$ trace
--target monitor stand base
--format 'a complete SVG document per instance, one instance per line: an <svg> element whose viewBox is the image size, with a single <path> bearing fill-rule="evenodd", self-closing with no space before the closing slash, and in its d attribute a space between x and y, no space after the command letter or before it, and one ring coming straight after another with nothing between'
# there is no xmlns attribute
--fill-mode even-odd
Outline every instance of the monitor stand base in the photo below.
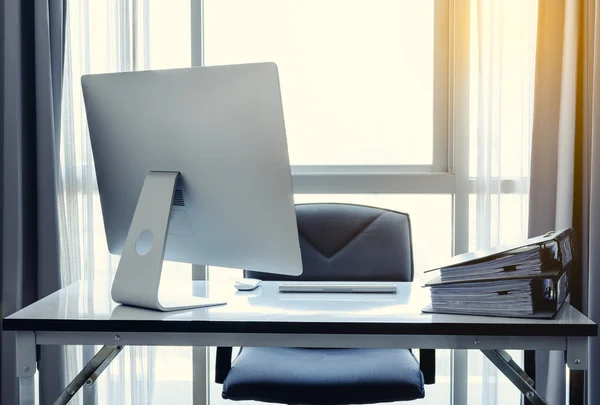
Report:
<svg viewBox="0 0 600 405"><path fill-rule="evenodd" d="M224 302L177 292L164 294L159 292L170 214L178 172L165 172L151 171L145 179L132 220L112 287L111 294L112 298L115 302L127 305L162 311L170 311L226 304ZM186 289L183 285L181 291Z"/></svg>
<svg viewBox="0 0 600 405"><path fill-rule="evenodd" d="M159 309L162 311L170 311L206 307L217 306L226 304L226 301L218 301L203 297L199 297L190 295L186 295L182 296L161 296L159 299Z"/></svg>

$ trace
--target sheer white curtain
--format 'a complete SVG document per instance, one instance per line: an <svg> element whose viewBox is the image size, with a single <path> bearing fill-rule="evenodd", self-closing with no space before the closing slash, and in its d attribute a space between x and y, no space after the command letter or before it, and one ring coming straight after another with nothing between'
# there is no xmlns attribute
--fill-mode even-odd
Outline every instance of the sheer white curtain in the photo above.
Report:
<svg viewBox="0 0 600 405"><path fill-rule="evenodd" d="M79 280L100 280L110 286L119 259L109 254L106 242L81 90L80 79L83 74L125 71L150 68L149 26L150 18L150 0L79 0L68 2L66 25L66 50L61 133L59 210L61 239L62 284L66 285ZM156 357L156 349L151 347L126 347L99 379L96 390L84 389L72 402L88 405L98 403L123 404L152 404ZM71 380L99 348L73 346L66 349L67 378ZM95 302L77 302L82 309L93 310Z"/></svg>
<svg viewBox="0 0 600 405"><path fill-rule="evenodd" d="M470 250L480 249L521 240L527 238L529 187L530 149L533 117L535 58L537 23L537 0L471 0L471 134L470 138L471 160L470 165L471 187ZM489 405L519 402L519 393L480 352L472 351L469 355L469 378L482 378L481 391L470 388L469 403ZM518 361L522 361L522 352L511 352Z"/></svg>

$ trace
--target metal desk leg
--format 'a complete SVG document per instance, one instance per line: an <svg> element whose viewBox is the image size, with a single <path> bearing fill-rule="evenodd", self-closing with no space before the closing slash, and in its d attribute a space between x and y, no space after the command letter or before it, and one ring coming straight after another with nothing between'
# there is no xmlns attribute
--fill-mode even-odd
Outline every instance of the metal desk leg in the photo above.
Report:
<svg viewBox="0 0 600 405"><path fill-rule="evenodd" d="M521 369L507 352L503 350L480 350L525 396L533 405L549 405L539 394L534 388L534 381Z"/></svg>
<svg viewBox="0 0 600 405"><path fill-rule="evenodd" d="M19 377L19 405L35 405L35 392L34 377Z"/></svg>
<svg viewBox="0 0 600 405"><path fill-rule="evenodd" d="M586 386L585 382L586 378L586 374L584 370L569 370L569 385L567 388L567 394L569 397L569 405L584 405L584 402Z"/></svg>
<svg viewBox="0 0 600 405"><path fill-rule="evenodd" d="M83 369L69 384L54 403L54 405L63 405L67 404L83 385L89 386L93 385L102 372L122 350L123 346L103 346L97 354L85 365Z"/></svg>
<svg viewBox="0 0 600 405"><path fill-rule="evenodd" d="M455 350L457 349L451 351L452 355L452 372L455 377L451 381L451 394L452 396L451 403L457 405L467 405L468 401L468 350Z"/></svg>
<svg viewBox="0 0 600 405"><path fill-rule="evenodd" d="M205 405L209 404L210 386L209 376L210 350L208 347L193 347L193 405Z"/></svg>
<svg viewBox="0 0 600 405"><path fill-rule="evenodd" d="M35 405L35 389L34 378L37 366L35 336L34 332L16 332L16 374L18 379L19 389L19 405Z"/></svg>
<svg viewBox="0 0 600 405"><path fill-rule="evenodd" d="M193 405L205 405L209 404L210 390L210 347L192 347L193 353L192 357L193 367L193 375L192 379L193 385ZM192 280L208 280L208 266L194 264L192 267ZM203 296L208 296L209 292L207 286Z"/></svg>
<svg viewBox="0 0 600 405"><path fill-rule="evenodd" d="M570 380L567 392L569 396L569 403L572 405L582 405L585 403L586 375L586 371L588 367L588 337L567 337L567 349L565 359L570 371Z"/></svg>

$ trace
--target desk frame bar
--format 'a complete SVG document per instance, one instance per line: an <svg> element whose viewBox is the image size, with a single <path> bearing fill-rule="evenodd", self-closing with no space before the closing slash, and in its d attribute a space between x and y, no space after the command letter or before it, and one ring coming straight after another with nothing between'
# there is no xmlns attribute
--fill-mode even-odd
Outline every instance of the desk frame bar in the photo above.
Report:
<svg viewBox="0 0 600 405"><path fill-rule="evenodd" d="M254 347L312 347L335 348L411 348L434 349L468 349L483 350L487 349L542 350L555 350L566 351L577 350L582 353L582 345L587 346L587 338L529 336L480 336L458 335L382 335L358 334L350 335L330 334L326 335L308 334L244 333L181 333L119 332L67 332L41 331L35 333L35 344L50 345L113 345L118 341L119 345L164 346L202 346L211 347L224 346L239 347L243 346ZM585 362L581 361L579 364L569 363L570 369L584 369Z"/></svg>
<svg viewBox="0 0 600 405"><path fill-rule="evenodd" d="M503 336L377 335L346 335L218 333L85 332L27 331L17 333L16 340L17 368L16 373L19 380L19 405L33 405L35 401L34 376L37 364L36 353L36 345L105 345L101 350L84 369L78 377L83 376L71 383L65 391L81 388L95 374L99 374L120 351L122 346L129 345L153 346L228 346L281 347L384 348L467 349L479 349L532 401L536 405L548 405L533 388L533 383L518 366L503 354L503 349L530 350L559 350L565 352L565 360L571 370L587 370L587 337L519 337ZM63 401L56 404L67 404ZM114 346L118 340L119 346Z"/></svg>
<svg viewBox="0 0 600 405"><path fill-rule="evenodd" d="M87 363L79 374L68 384L59 397L54 403L54 405L66 405L84 385L87 387L91 387L100 375L108 366L112 361L121 351L124 346L103 346L93 358Z"/></svg>
<svg viewBox="0 0 600 405"><path fill-rule="evenodd" d="M534 388L534 380L529 377L517 364L507 352L503 350L480 350L498 369L503 374L508 378L510 382L522 392L526 399L534 405L549 405Z"/></svg>
<svg viewBox="0 0 600 405"><path fill-rule="evenodd" d="M16 334L16 374L18 378L19 398L19 405L35 405L35 374L37 366L36 336L34 332L28 331L18 331Z"/></svg>

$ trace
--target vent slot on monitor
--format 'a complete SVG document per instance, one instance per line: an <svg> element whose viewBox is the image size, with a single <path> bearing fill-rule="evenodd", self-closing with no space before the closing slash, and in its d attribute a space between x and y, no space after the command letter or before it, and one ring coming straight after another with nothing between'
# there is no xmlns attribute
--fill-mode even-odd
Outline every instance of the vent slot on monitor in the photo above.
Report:
<svg viewBox="0 0 600 405"><path fill-rule="evenodd" d="M182 207L185 206L185 203L182 190L180 189L176 189L174 193L173 202L172 206L178 206Z"/></svg>

